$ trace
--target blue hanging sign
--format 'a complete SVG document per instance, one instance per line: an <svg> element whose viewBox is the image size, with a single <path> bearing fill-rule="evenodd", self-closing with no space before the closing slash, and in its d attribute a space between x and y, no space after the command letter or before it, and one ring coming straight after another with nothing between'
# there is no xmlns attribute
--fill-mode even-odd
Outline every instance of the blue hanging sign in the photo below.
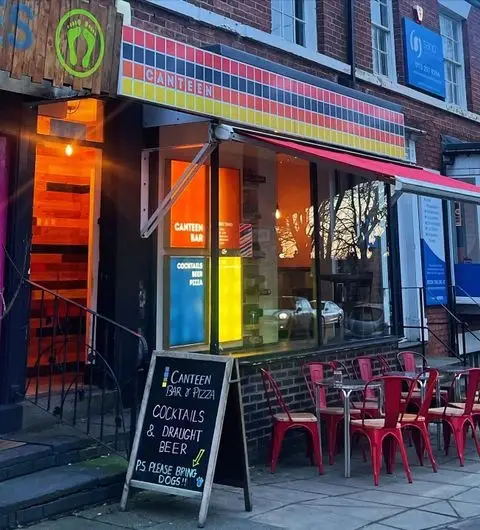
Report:
<svg viewBox="0 0 480 530"><path fill-rule="evenodd" d="M405 75L407 84L412 87L444 99L446 95L444 66L443 45L441 35L414 22L415 21L403 17L404 38Z"/></svg>
<svg viewBox="0 0 480 530"><path fill-rule="evenodd" d="M448 301L447 290L447 275L443 220L442 200L428 197L419 197L420 213L419 211L423 261L423 270L426 306L432 306L441 304L446 305Z"/></svg>
<svg viewBox="0 0 480 530"><path fill-rule="evenodd" d="M205 300L206 262L205 258L191 257L171 257L170 262L170 316L169 320L170 340L170 346L176 346L205 343Z"/></svg>

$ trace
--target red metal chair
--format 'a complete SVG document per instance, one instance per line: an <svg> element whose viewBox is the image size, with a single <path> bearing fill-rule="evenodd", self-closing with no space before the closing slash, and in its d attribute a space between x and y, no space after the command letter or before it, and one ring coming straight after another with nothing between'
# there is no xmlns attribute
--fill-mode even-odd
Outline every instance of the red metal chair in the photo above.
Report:
<svg viewBox="0 0 480 530"><path fill-rule="evenodd" d="M303 369L303 374L310 396L315 407L318 408L321 417L325 419L329 457L329 464L333 465L335 456L337 453L337 436L340 428L344 421L344 411L343 407L327 407L326 392L325 386L319 385L318 395L320 403L316 403L315 386L324 380L325 369L336 370L339 364L335 362L312 362L304 364ZM352 408L350 412L352 416L358 415L362 412L358 409Z"/></svg>
<svg viewBox="0 0 480 530"><path fill-rule="evenodd" d="M418 352L408 351L404 351L397 354L397 358L400 365L405 372L417 373L418 369L425 370L428 366L428 362L426 357ZM417 385L410 397L411 404L418 408L422 407L421 397L421 393ZM444 390L440 392L441 403L445 405L448 401L448 391ZM436 390L435 388L431 399L436 398ZM409 392L404 392L402 397L406 398ZM416 362L420 359L421 364Z"/></svg>
<svg viewBox="0 0 480 530"><path fill-rule="evenodd" d="M385 356L381 355L377 355L376 358L378 361L380 365L380 371L382 375L386 375L387 373L392 371L392 369L389 362L388 361Z"/></svg>
<svg viewBox="0 0 480 530"><path fill-rule="evenodd" d="M410 385L410 391L407 396L404 411L399 419L402 429L407 429L411 433L420 464L422 467L425 448L426 450L434 472L437 472L438 467L434 457L432 448L426 419L428 415L428 411L435 391L439 375L438 370L432 369L427 369L417 376L415 383ZM418 385L420 379L424 374L428 374L428 379L426 383L425 394L424 399L419 408L416 414L407 412L409 403L413 396L413 393Z"/></svg>
<svg viewBox="0 0 480 530"><path fill-rule="evenodd" d="M366 436L370 446L374 479L374 484L378 487L383 447L385 443L385 457L388 473L393 473L394 460L397 444L400 449L404 469L409 483L413 482L399 420L402 410L401 398L402 386L406 378L398 376L379 376L366 383L364 391L364 403L367 399L368 390L372 390L370 386L373 382L383 382L385 401L385 414L384 418L370 419L364 418L358 420L354 418L351 422L351 436L360 434Z"/></svg>
<svg viewBox="0 0 480 530"><path fill-rule="evenodd" d="M468 427L471 427L473 436L479 456L480 456L480 445L475 430L474 412L473 411L476 395L480 382L480 368L473 368L464 372L460 372L453 378L452 387L452 392L457 380L457 376L463 373L467 376L467 394L465 403L463 408L458 408L451 406L447 403L444 407L430 408L428 412L427 422L434 419L443 421L443 427L445 454L448 455L452 431L454 436L459 460L462 467L464 466L464 454Z"/></svg>
<svg viewBox="0 0 480 530"><path fill-rule="evenodd" d="M352 404L354 408L362 409L368 412L368 416L372 418L380 418L382 415L379 405L377 396L374 389L368 387L367 394L363 397L365 398L363 402L353 402ZM358 369L360 379L366 383L373 379L373 357L362 356L355 359Z"/></svg>
<svg viewBox="0 0 480 530"><path fill-rule="evenodd" d="M324 471L323 464L321 446L316 416L308 412L290 412L281 394L278 384L268 371L261 369L261 374L268 406L272 420L272 430L271 467L271 472L274 473L276 468L282 443L286 432L291 429L302 429L306 430L310 437L312 442L314 463L318 466L319 471L322 475ZM276 406L282 412L275 412L275 408L272 402L275 402Z"/></svg>

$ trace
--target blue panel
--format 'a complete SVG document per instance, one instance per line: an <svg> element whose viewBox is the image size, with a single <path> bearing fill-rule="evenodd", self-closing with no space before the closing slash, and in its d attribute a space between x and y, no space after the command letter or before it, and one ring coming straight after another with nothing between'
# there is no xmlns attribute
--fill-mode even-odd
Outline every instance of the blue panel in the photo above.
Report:
<svg viewBox="0 0 480 530"><path fill-rule="evenodd" d="M418 24L407 18L403 18L404 36L404 49L406 80L407 84L413 87L443 99L445 98L445 82L443 48L441 35Z"/></svg>
<svg viewBox="0 0 480 530"><path fill-rule="evenodd" d="M455 271L456 295L459 297L480 297L480 264L470 263L460 263L455 265Z"/></svg>
<svg viewBox="0 0 480 530"><path fill-rule="evenodd" d="M205 342L205 298L206 262L205 258L171 257L170 262L170 346L176 346L201 343Z"/></svg>

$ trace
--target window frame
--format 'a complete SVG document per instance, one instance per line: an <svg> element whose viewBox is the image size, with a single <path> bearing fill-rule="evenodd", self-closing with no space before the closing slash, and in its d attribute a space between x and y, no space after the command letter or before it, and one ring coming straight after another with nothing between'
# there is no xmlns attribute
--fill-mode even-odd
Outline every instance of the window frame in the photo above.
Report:
<svg viewBox="0 0 480 530"><path fill-rule="evenodd" d="M294 40L291 40L283 35L283 18L285 14L274 7L276 0L271 0L270 4L272 16L271 17L271 33L280 39L293 45L317 51L318 48L317 37L316 2L312 2L307 0L291 0L292 4L292 18L294 22L298 19L295 14L296 12L296 2L302 2L303 19L304 29L304 43L302 44L298 43L295 24L293 29L294 33ZM282 18L281 33L275 32L274 29L273 11L279 12Z"/></svg>
<svg viewBox="0 0 480 530"><path fill-rule="evenodd" d="M465 61L465 54L463 38L463 19L448 11L442 8L439 13L439 22L440 34L442 38L442 45L446 37L442 34L442 18L456 25L459 38L458 43L459 60L458 63L449 59L444 56L445 85L446 91L445 102L452 105L463 108L467 108L466 74ZM447 77L447 63L453 65L457 68L457 75L459 75L459 81L458 85L459 89L459 102L457 103L448 100Z"/></svg>
<svg viewBox="0 0 480 530"><path fill-rule="evenodd" d="M374 74L387 78L395 82L397 81L395 38L394 32L393 15L393 5L392 0L385 0L387 9L387 13L389 25L388 27L380 25L373 20L373 14L374 4L383 1L381 0L371 0L370 4L371 12L371 22L372 56L372 70ZM376 52L375 39L376 29L384 32L388 32L387 41L387 62L388 74L383 74L375 68L376 62L375 56Z"/></svg>

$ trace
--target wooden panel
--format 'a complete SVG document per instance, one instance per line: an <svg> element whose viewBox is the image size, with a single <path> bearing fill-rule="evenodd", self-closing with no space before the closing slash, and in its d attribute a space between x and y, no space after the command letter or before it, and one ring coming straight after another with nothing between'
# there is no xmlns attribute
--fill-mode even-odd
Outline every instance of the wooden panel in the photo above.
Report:
<svg viewBox="0 0 480 530"><path fill-rule="evenodd" d="M119 67L122 25L122 16L118 14L114 5L110 2L99 0L20 0L4 0L0 2L4 21L0 26L0 69L8 72L12 78L20 79L24 76L30 77L33 82L38 83L49 81L56 87L70 86L77 92L115 94ZM72 10L82 10L73 15ZM60 38L56 41L57 30ZM79 31L71 33L72 28ZM19 3L21 9L17 15Z"/></svg>

